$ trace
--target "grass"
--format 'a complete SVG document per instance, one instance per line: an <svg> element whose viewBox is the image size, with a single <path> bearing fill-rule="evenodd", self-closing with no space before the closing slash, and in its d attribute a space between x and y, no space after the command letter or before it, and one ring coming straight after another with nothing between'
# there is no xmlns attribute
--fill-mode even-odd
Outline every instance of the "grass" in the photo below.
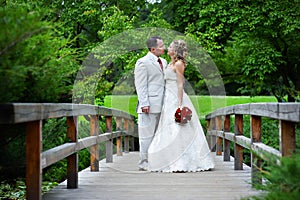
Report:
<svg viewBox="0 0 300 200"><path fill-rule="evenodd" d="M259 96L255 97L245 96L195 96L191 95L190 98L194 105L198 115L200 119L205 117L210 112L222 107L234 105L239 104L253 103L266 102L277 102L276 98L272 96ZM136 111L137 99L137 95L111 95L105 97L104 102L104 106L117 109L122 110L131 114L132 115L137 116Z"/></svg>

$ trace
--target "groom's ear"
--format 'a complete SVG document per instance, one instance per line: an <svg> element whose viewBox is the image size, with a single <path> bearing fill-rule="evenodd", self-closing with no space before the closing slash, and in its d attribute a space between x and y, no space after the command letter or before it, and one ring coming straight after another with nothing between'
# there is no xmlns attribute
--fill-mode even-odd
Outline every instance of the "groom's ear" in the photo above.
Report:
<svg viewBox="0 0 300 200"><path fill-rule="evenodd" d="M152 53L155 52L156 48L152 47L151 46L150 50Z"/></svg>

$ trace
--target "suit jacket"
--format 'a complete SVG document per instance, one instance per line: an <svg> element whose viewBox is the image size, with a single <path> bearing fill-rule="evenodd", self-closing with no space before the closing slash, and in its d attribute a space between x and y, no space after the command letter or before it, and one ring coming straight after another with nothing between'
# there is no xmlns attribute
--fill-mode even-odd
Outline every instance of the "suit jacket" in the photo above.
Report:
<svg viewBox="0 0 300 200"><path fill-rule="evenodd" d="M160 113L162 108L164 93L165 84L164 75L157 60L159 58L150 52L148 54L140 59L136 62L134 74L135 80L135 85L137 93L138 98L137 113L142 113L141 107L150 106L150 113ZM160 58L163 64L163 68L167 67L167 62L164 58Z"/></svg>

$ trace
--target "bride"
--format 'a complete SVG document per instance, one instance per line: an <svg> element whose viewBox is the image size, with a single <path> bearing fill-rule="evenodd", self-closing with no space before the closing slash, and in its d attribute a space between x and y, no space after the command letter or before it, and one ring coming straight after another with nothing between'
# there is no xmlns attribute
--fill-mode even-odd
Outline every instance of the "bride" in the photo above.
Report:
<svg viewBox="0 0 300 200"><path fill-rule="evenodd" d="M162 109L160 121L157 130L148 150L149 171L168 172L194 172L208 170L214 168L214 161L211 155L205 136L195 109L190 99L183 89L184 81L184 70L186 66L187 47L185 41L181 40L177 40L172 42L168 48L168 54L171 59L171 61L167 68L164 69L166 85L165 88L164 105ZM177 109L185 106L192 110L192 118L187 124L181 124L175 122L174 115Z"/></svg>

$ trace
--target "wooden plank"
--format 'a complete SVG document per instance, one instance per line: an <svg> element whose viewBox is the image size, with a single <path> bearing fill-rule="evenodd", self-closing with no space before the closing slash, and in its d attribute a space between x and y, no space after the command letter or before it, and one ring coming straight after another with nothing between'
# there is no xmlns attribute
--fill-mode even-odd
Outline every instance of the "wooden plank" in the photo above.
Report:
<svg viewBox="0 0 300 200"><path fill-rule="evenodd" d="M223 150L224 148L223 160L226 161L230 161L230 140L228 140L224 138L224 145ZM230 132L230 115L226 115L224 119L224 132Z"/></svg>
<svg viewBox="0 0 300 200"><path fill-rule="evenodd" d="M279 158L281 157L281 153L278 150L271 147L260 142L256 142L258 143L253 143L251 146L251 150L257 155L264 160L269 161L274 161L274 160L279 163Z"/></svg>
<svg viewBox="0 0 300 200"><path fill-rule="evenodd" d="M66 143L48 150L42 153L42 167L44 168L56 162L61 160L78 151L97 144L104 142L113 138L119 137L123 133L119 132L115 132L111 133L106 133L96 136L91 136L80 139L77 143Z"/></svg>
<svg viewBox="0 0 300 200"><path fill-rule="evenodd" d="M222 137L217 137L216 150L216 155L222 155L222 143L223 141ZM216 116L216 129L217 131L221 131L222 129L222 116L218 116L217 118Z"/></svg>
<svg viewBox="0 0 300 200"><path fill-rule="evenodd" d="M279 104L277 103L251 103L250 106L249 114L255 116L267 117L269 118L278 119L279 115Z"/></svg>
<svg viewBox="0 0 300 200"><path fill-rule="evenodd" d="M113 143L112 138L106 141L106 162L108 163L113 162ZM112 116L106 116L106 132L111 133L112 131Z"/></svg>
<svg viewBox="0 0 300 200"><path fill-rule="evenodd" d="M116 142L117 146L117 154L118 156L122 156L122 136L120 136L118 137L117 138ZM118 117L116 119L116 130L118 131L122 131L123 127L122 126L122 118Z"/></svg>
<svg viewBox="0 0 300 200"><path fill-rule="evenodd" d="M52 118L67 117L78 116L91 115L112 116L124 118L131 120L135 119L133 116L123 111L113 109L99 106L82 104L57 103L11 103L9 104L0 104L0 110L6 112L0 112L0 124L9 124L26 122L47 119Z"/></svg>
<svg viewBox="0 0 300 200"><path fill-rule="evenodd" d="M69 189L78 188L78 157L77 152L76 152L67 157L67 188ZM78 141L77 118L78 117L67 117L67 127L68 125L67 132L67 138L71 141L76 143Z"/></svg>
<svg viewBox="0 0 300 200"><path fill-rule="evenodd" d="M224 132L224 137L227 141L228 140L232 142L236 142L236 138L234 133L226 132Z"/></svg>
<svg viewBox="0 0 300 200"><path fill-rule="evenodd" d="M280 103L279 106L279 112L278 110L279 115L279 119L285 121L298 122L299 124L300 120L300 103Z"/></svg>
<svg viewBox="0 0 300 200"><path fill-rule="evenodd" d="M29 122L27 123L26 132L26 199L29 200L40 200L42 196L41 185L42 187L42 166L41 162L42 142L42 121L40 120L38 121Z"/></svg>
<svg viewBox="0 0 300 200"><path fill-rule="evenodd" d="M114 163L106 163L105 159L100 161L100 172L92 172L88 169L83 170L79 175L80 188L76 190L66 190L65 181L57 187L53 189L43 196L44 200L54 200L70 199L74 200L85 199L119 199L128 200L137 199L142 200L157 199L171 200L178 199L205 199L222 200L220 199L233 200L251 195L260 194L260 192L253 189L249 183L251 176L249 167L245 165L243 170L233 170L234 166L234 162L222 162L223 158L212 153L215 160L216 165L214 169L210 171L191 173L159 173L139 171L137 165L139 156L139 152L131 152L122 156L114 155Z"/></svg>
<svg viewBox="0 0 300 200"><path fill-rule="evenodd" d="M292 154L296 152L296 134L295 123L293 122L281 120L279 122L279 126L280 144L280 149L282 156L287 156Z"/></svg>
<svg viewBox="0 0 300 200"><path fill-rule="evenodd" d="M262 133L261 128L261 117L259 116L251 115L250 120L251 126L250 124L251 134L251 141L252 145L254 143L261 142L261 137ZM262 183L262 180L260 176L259 178L259 170L261 167L262 162L261 158L253 153L251 153L251 169L252 183L255 184Z"/></svg>
<svg viewBox="0 0 300 200"><path fill-rule="evenodd" d="M251 149L251 139L246 137L247 136L240 135L236 135L233 133L221 131L210 131L208 132L211 136L212 135L225 138L227 140L233 142L238 145L245 148L250 149Z"/></svg>
<svg viewBox="0 0 300 200"><path fill-rule="evenodd" d="M240 145L236 143L235 142L234 149L234 164L235 162L234 169L237 170L242 170L243 168L243 147ZM235 136L238 136L243 135L243 115L239 114L236 114L235 117L235 121L234 128Z"/></svg>
<svg viewBox="0 0 300 200"><path fill-rule="evenodd" d="M49 166L59 161L76 152L76 143L65 143L65 144L55 147L46 151L42 153L42 168L48 167Z"/></svg>
<svg viewBox="0 0 300 200"><path fill-rule="evenodd" d="M235 135L235 140L236 144L237 144L242 147L245 148L250 149L251 147L251 139L245 136L241 135L237 135L236 137Z"/></svg>
<svg viewBox="0 0 300 200"><path fill-rule="evenodd" d="M97 144L90 146L90 161L91 171L99 171L99 155L98 144ZM99 132L99 128L98 117L97 115L91 115L90 118L90 135L93 136L98 136Z"/></svg>
<svg viewBox="0 0 300 200"><path fill-rule="evenodd" d="M249 115L250 111L250 104L237 104L239 105L235 105L234 108L234 114L237 115Z"/></svg>
<svg viewBox="0 0 300 200"><path fill-rule="evenodd" d="M125 133L124 140L124 152L127 153L129 152L129 135L127 134L129 130L129 124L128 120L129 121L128 119L124 119L124 130L126 134Z"/></svg>
<svg viewBox="0 0 300 200"><path fill-rule="evenodd" d="M258 116L281 120L296 122L300 122L300 103L252 103L248 104L241 104L218 109L213 112L205 116L206 120L211 119L218 116L234 114L251 115L256 115Z"/></svg>
<svg viewBox="0 0 300 200"><path fill-rule="evenodd" d="M212 136L210 132L212 130L211 119L211 118L207 119L206 120L206 126L207 132L206 139L208 143L209 149L212 150L212 143L211 145Z"/></svg>
<svg viewBox="0 0 300 200"><path fill-rule="evenodd" d="M215 152L216 150L216 139L215 135L211 134L213 135L210 135L209 141L210 143L209 145L212 152ZM216 130L216 122L215 118L212 118L209 125L209 130Z"/></svg>

